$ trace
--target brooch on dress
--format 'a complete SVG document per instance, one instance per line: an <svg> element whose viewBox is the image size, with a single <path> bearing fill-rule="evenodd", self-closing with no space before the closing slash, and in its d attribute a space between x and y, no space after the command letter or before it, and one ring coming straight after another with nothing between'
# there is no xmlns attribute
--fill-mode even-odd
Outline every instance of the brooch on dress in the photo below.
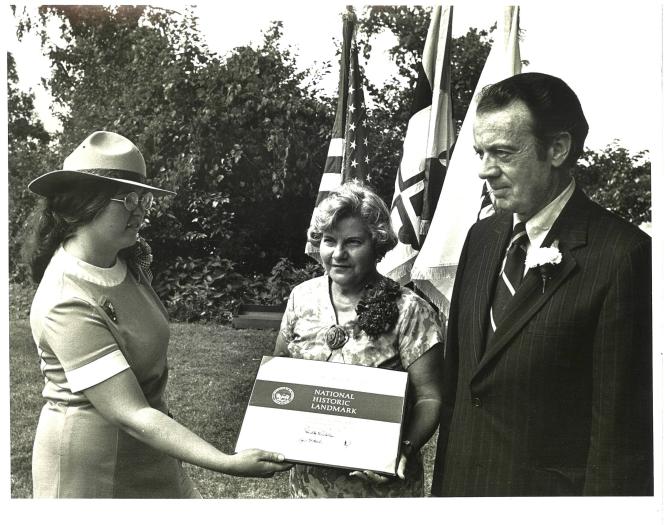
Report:
<svg viewBox="0 0 665 525"><path fill-rule="evenodd" d="M332 350L340 348L348 341L349 335L343 327L339 325L332 325L327 331L325 335L325 340L328 347Z"/></svg>
<svg viewBox="0 0 665 525"><path fill-rule="evenodd" d="M116 311L114 306L111 302L107 297L102 297L100 300L100 305L102 309L108 316L112 321L117 323L117 316Z"/></svg>

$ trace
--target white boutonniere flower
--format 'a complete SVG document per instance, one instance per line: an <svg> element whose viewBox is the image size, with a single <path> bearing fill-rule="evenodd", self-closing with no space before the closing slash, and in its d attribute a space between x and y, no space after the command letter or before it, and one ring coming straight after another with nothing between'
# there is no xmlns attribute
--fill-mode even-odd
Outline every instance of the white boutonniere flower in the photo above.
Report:
<svg viewBox="0 0 665 525"><path fill-rule="evenodd" d="M558 240L555 240L550 247L542 247L531 250L527 253L525 264L527 269L537 269L540 274L542 282L542 293L544 293L547 281L551 278L551 273L555 265L558 265L562 259L562 255L558 247Z"/></svg>

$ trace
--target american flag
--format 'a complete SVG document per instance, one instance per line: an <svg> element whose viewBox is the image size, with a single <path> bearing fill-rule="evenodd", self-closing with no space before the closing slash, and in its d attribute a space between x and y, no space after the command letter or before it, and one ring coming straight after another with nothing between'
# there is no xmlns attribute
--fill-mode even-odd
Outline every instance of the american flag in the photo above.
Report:
<svg viewBox="0 0 665 525"><path fill-rule="evenodd" d="M369 161L368 132L366 122L366 110L362 75L358 61L358 50L354 35L352 44L348 90L348 103L346 107L346 125L344 139L342 181L353 179L367 180L369 176Z"/></svg>
<svg viewBox="0 0 665 525"><path fill-rule="evenodd" d="M358 50L355 36L357 19L355 14L350 9L343 17L343 41L341 57L337 107L328 154L315 205L317 205L345 181L352 179L369 181L369 157L368 136L366 122L366 108L364 98L363 78L358 59ZM308 242L304 252L319 261L318 249Z"/></svg>
<svg viewBox="0 0 665 525"><path fill-rule="evenodd" d="M450 51L451 47L452 7L448 7L442 12L441 6L436 6L432 12L421 63L418 68L419 73L411 109L411 114L404 140L402 157L397 173L391 211L391 221L399 240L398 245L377 265L380 272L403 284L411 280L411 268L426 236L434 214L446 173L448 162L455 137L452 116Z"/></svg>

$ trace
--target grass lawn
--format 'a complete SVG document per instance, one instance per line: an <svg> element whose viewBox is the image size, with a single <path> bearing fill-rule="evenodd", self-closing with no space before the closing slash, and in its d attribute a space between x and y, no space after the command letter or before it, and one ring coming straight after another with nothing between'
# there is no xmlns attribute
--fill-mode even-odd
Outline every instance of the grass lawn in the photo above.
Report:
<svg viewBox="0 0 665 525"><path fill-rule="evenodd" d="M176 323L171 325L171 342L169 350L170 376L167 390L170 408L176 419L225 452L233 450L253 381L262 355L271 355L276 334L273 330L235 330L226 326ZM31 498L31 450L38 416L42 405L41 390L43 382L39 369L37 354L32 341L27 320L12 320L9 324L10 339L11 437L11 497L16 498ZM278 474L270 479L235 478L189 465L185 466L205 498L288 498L287 482L288 474ZM429 490L434 450L434 438L425 448L426 494Z"/></svg>

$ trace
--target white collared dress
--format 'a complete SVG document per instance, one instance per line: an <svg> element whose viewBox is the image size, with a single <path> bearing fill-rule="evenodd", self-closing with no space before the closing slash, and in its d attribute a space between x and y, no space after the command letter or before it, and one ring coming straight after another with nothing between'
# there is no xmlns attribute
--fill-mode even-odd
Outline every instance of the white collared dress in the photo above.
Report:
<svg viewBox="0 0 665 525"><path fill-rule="evenodd" d="M112 268L98 268L72 256L60 247L50 261L33 300L30 316L32 334L37 347L44 381L43 396L46 401L40 415L33 450L33 498L168 498L197 497L198 493L178 461L133 438L103 418L85 396L85 389L100 383L129 368L134 374L150 406L168 414L164 393L168 377L167 350L170 335L166 311L143 274L135 275L120 258Z"/></svg>

